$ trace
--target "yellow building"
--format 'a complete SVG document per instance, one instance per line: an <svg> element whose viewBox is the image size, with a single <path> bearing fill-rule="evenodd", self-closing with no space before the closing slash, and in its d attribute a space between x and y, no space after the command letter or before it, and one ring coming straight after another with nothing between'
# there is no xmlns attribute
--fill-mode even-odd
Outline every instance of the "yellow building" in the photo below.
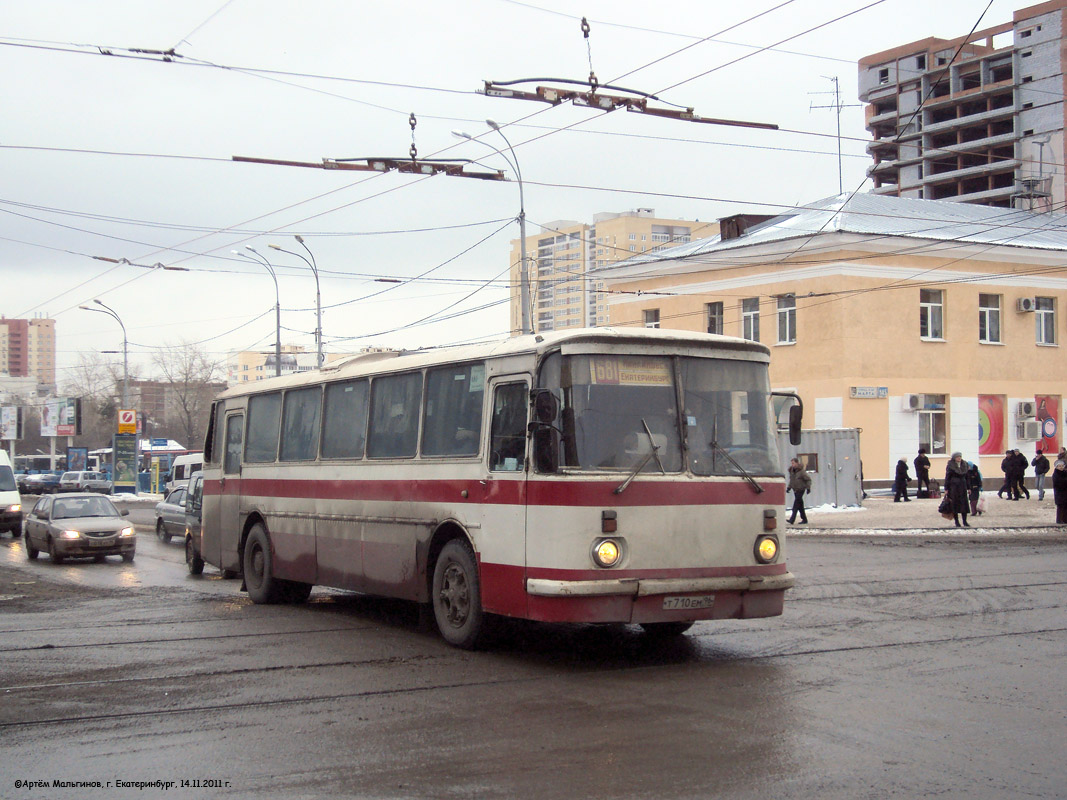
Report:
<svg viewBox="0 0 1067 800"><path fill-rule="evenodd" d="M718 223L656 218L654 209L642 208L626 212L595 214L593 224L562 220L543 225L540 234L526 237L526 245L532 310L530 316L532 331L537 332L594 326L607 323L607 310L602 282L587 279L587 272L644 253L652 253L718 234ZM521 332L520 280L521 239L512 240L511 263L511 331Z"/></svg>
<svg viewBox="0 0 1067 800"><path fill-rule="evenodd" d="M268 350L256 351L243 351L232 353L228 356L226 363L227 384L231 387L241 383L252 382L268 378L275 377L275 352L272 348ZM301 346L291 345L282 345L281 350L281 374L285 375L316 370L316 354ZM324 363L328 364L337 359L351 357L351 353L333 354L324 353Z"/></svg>
<svg viewBox="0 0 1067 800"><path fill-rule="evenodd" d="M890 479L898 458L912 459L921 445L931 454L931 477L942 477L949 454L959 450L967 461L978 461L987 489L1000 487L1003 450L1017 447L1031 458L1037 445L1056 451L1063 445L1063 398L1067 391L1067 365L1059 347L1067 335L1062 314L1067 295L1067 217L967 204L862 195L840 195L749 226L722 219L724 236L637 258L595 272L609 292L610 323L615 326L651 325L719 333L762 341L772 349L771 378L775 389L795 389L805 402L805 428L860 428L865 479Z"/></svg>

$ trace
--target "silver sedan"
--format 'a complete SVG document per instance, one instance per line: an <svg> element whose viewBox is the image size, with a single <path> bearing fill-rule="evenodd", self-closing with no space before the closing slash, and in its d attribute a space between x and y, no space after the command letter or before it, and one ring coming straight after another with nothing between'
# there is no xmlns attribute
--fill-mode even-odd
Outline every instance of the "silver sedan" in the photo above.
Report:
<svg viewBox="0 0 1067 800"><path fill-rule="evenodd" d="M132 562L135 554L136 538L134 527L125 518L129 512L125 510L120 512L109 499L98 494L83 493L56 496L52 495L41 497L26 517L24 524L27 556L32 560L42 551L47 551L54 563L59 564L69 557L90 557L102 562L107 555L119 555L127 562Z"/></svg>

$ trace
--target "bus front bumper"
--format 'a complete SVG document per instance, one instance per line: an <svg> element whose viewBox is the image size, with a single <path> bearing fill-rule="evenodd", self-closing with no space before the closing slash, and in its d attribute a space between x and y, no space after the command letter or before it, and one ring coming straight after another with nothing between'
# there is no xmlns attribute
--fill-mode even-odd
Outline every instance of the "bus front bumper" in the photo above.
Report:
<svg viewBox="0 0 1067 800"><path fill-rule="evenodd" d="M785 591L794 586L795 578L792 573L766 575L657 579L631 578L569 581L531 578L526 583L529 618L546 622L641 623L770 617L783 614Z"/></svg>

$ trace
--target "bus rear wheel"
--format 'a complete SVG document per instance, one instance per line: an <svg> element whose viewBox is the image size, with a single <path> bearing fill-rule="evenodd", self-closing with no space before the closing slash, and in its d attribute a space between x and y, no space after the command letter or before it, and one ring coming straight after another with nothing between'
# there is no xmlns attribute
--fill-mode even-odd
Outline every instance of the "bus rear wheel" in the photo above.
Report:
<svg viewBox="0 0 1067 800"><path fill-rule="evenodd" d="M435 564L432 588L432 601L436 623L441 635L449 644L465 649L475 649L484 632L485 621L480 598L480 582L474 555L469 545L462 540L454 539L444 546Z"/></svg>

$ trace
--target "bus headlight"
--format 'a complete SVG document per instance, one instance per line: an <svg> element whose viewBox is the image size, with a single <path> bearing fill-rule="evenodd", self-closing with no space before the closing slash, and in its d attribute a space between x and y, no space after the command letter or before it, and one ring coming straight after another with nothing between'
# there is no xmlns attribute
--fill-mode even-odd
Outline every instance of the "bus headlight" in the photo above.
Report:
<svg viewBox="0 0 1067 800"><path fill-rule="evenodd" d="M602 539L596 541L593 546L592 555L594 561L599 567L609 568L617 565L621 558L621 550L620 543L613 539Z"/></svg>
<svg viewBox="0 0 1067 800"><path fill-rule="evenodd" d="M779 544L777 536L760 536L756 541L754 552L757 562L765 564L773 562L777 559L779 551Z"/></svg>

